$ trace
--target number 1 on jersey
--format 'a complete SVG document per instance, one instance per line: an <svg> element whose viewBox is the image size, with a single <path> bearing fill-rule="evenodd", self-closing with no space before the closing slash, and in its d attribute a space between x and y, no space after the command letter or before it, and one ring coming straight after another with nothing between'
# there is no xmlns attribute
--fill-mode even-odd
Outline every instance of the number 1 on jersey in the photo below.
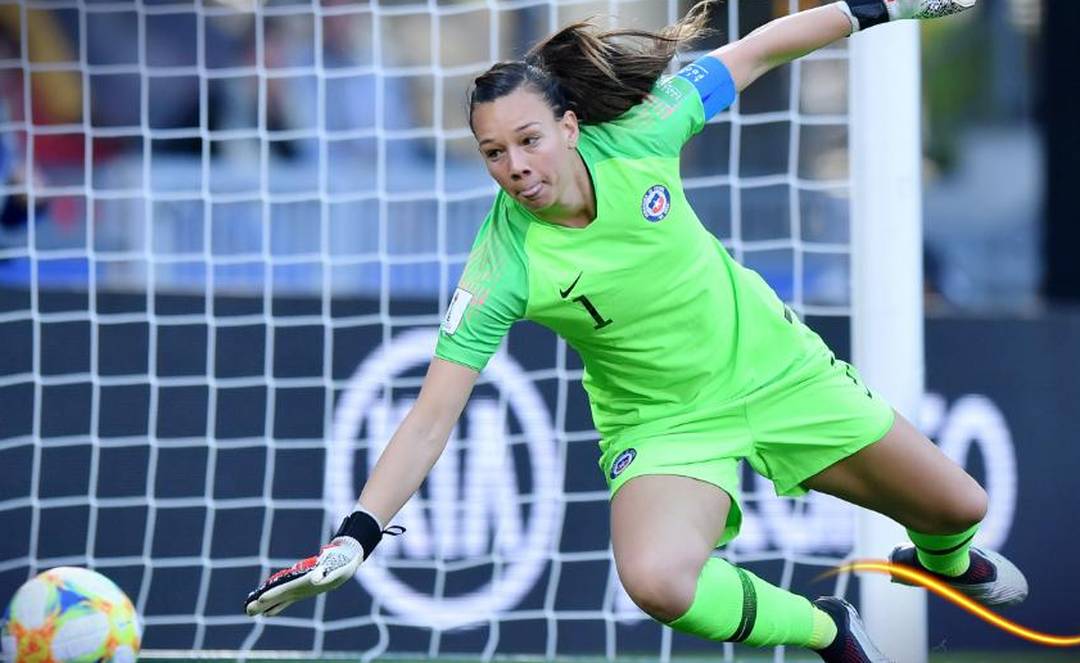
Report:
<svg viewBox="0 0 1080 663"><path fill-rule="evenodd" d="M573 298L573 302L581 302L582 304L595 321L594 330L599 330L609 325L614 321L611 319L605 319L602 315L589 300L584 294Z"/></svg>

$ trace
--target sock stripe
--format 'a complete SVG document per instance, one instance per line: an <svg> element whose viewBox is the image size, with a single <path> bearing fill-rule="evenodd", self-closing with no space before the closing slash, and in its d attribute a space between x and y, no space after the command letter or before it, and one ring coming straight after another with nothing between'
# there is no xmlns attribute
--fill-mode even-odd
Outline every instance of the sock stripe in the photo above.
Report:
<svg viewBox="0 0 1080 663"><path fill-rule="evenodd" d="M915 545L920 551L926 554L938 556L948 555L956 552L971 542L975 536L975 532L972 532L969 536L959 543L951 547L944 549L930 549L918 544Z"/></svg>
<svg viewBox="0 0 1080 663"><path fill-rule="evenodd" d="M742 588L743 598L742 613L739 625L729 640L733 642L743 642L749 637L756 622L757 610L757 600L756 591L748 574L742 568L734 567L739 577Z"/></svg>

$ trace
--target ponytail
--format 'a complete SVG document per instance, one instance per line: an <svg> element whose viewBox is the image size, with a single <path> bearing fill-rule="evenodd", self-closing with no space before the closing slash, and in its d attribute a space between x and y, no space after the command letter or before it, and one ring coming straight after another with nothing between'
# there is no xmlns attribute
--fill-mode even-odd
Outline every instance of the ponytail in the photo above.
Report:
<svg viewBox="0 0 1080 663"><path fill-rule="evenodd" d="M562 29L529 50L523 61L497 63L475 80L468 97L468 114L471 126L472 112L476 104L495 100L526 84L543 96L557 117L572 109L581 123L594 124L609 121L621 115L644 99L682 45L699 39L711 32L707 27L710 7L715 0L704 0L697 4L679 21L656 32L628 29L600 30L590 21L577 22Z"/></svg>

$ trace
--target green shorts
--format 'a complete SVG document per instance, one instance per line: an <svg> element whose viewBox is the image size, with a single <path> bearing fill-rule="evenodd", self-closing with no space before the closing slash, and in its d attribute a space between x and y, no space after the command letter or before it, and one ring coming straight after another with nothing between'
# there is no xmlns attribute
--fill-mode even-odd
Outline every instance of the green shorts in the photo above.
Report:
<svg viewBox="0 0 1080 663"><path fill-rule="evenodd" d="M822 346L822 351L812 351L806 362L776 381L729 405L716 419L712 438L674 436L625 442L612 441L599 461L612 495L626 482L639 475L681 475L716 485L732 496L732 509L718 546L731 541L738 533L743 516L739 504L739 460L745 458L756 472L772 481L778 496L797 496L807 493L802 482L881 438L891 429L895 411L879 396L864 385L853 367L835 357Z"/></svg>

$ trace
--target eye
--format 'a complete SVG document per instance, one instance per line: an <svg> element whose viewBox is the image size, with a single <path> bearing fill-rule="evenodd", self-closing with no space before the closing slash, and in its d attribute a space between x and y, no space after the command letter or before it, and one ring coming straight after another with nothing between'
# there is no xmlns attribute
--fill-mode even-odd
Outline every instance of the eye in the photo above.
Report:
<svg viewBox="0 0 1080 663"><path fill-rule="evenodd" d="M498 149L484 151L484 155L487 160L492 161L496 160L502 154L502 150Z"/></svg>
<svg viewBox="0 0 1080 663"><path fill-rule="evenodd" d="M540 137L536 135L531 135L525 137L522 142L523 145L528 146L532 146L538 143L540 139Z"/></svg>

